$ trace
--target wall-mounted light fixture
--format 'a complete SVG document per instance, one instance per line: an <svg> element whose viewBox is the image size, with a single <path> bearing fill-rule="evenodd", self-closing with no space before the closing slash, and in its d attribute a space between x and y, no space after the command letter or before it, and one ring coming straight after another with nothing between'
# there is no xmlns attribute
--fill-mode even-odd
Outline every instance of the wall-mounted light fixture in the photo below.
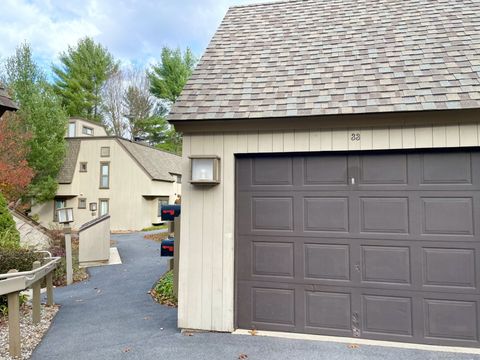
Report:
<svg viewBox="0 0 480 360"><path fill-rule="evenodd" d="M89 210L92 212L96 212L97 210L97 204L96 202L93 202L89 203Z"/></svg>
<svg viewBox="0 0 480 360"><path fill-rule="evenodd" d="M97 209L97 204L96 202L93 202L89 203L89 209L92 215L92 217L94 217L96 213Z"/></svg>
<svg viewBox="0 0 480 360"><path fill-rule="evenodd" d="M190 156L191 166L191 178L190 183L198 185L215 185L220 183L220 158L217 156L210 156L200 155L198 156Z"/></svg>

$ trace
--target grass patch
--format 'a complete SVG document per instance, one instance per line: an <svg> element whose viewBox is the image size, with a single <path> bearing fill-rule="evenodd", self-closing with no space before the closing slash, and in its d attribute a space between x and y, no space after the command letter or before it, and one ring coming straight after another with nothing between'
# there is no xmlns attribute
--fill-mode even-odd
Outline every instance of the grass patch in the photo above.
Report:
<svg viewBox="0 0 480 360"><path fill-rule="evenodd" d="M169 234L166 232L162 232L164 233L147 234L143 237L148 240L152 240L158 242L160 242L165 239L168 238Z"/></svg>
<svg viewBox="0 0 480 360"><path fill-rule="evenodd" d="M150 292L152 296L158 303L172 307L177 307L178 301L174 295L173 288L173 272L174 271L170 270L163 275L159 280L154 287Z"/></svg>
<svg viewBox="0 0 480 360"><path fill-rule="evenodd" d="M144 232L148 232L151 231L167 229L169 225L163 224L159 225L155 225L150 227L144 228L140 231Z"/></svg>

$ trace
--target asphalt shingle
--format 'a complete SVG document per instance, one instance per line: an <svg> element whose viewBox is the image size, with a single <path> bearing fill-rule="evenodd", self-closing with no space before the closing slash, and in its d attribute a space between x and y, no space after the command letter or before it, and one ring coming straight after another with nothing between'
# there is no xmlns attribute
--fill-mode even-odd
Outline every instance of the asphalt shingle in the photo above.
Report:
<svg viewBox="0 0 480 360"><path fill-rule="evenodd" d="M169 120L197 120L271 117L401 111L436 110L450 108L480 108L480 2L476 0L294 0L230 8L188 83L169 116Z"/></svg>

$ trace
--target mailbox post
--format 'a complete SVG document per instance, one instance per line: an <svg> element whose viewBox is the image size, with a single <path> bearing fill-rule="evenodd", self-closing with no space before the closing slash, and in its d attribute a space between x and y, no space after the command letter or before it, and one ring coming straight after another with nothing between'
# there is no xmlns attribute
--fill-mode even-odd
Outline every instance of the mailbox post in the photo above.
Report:
<svg viewBox="0 0 480 360"><path fill-rule="evenodd" d="M59 224L60 223L64 225L65 242L66 262L67 285L73 284L73 271L72 256L71 233L70 223L74 222L73 213L73 208L61 208L57 210Z"/></svg>

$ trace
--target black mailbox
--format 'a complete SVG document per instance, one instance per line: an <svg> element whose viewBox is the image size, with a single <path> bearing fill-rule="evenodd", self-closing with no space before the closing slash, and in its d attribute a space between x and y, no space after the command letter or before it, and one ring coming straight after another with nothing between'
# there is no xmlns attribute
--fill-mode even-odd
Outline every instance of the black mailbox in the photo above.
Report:
<svg viewBox="0 0 480 360"><path fill-rule="evenodd" d="M173 257L174 255L174 238L168 238L161 241L161 256L164 257Z"/></svg>
<svg viewBox="0 0 480 360"><path fill-rule="evenodd" d="M162 221L174 221L174 218L179 216L181 211L181 205L162 205L161 208L161 217Z"/></svg>

